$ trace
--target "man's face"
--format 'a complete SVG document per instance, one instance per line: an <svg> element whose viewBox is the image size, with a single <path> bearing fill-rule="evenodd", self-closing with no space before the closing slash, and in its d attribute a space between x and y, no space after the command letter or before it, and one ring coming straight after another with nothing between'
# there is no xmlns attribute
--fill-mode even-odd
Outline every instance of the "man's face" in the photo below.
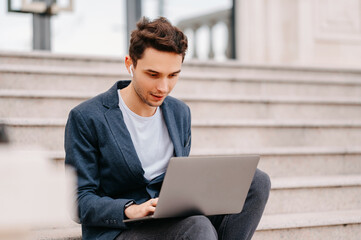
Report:
<svg viewBox="0 0 361 240"><path fill-rule="evenodd" d="M134 74L132 82L135 91L143 103L152 107L157 107L161 105L166 97L172 90L177 82L181 70L182 60L182 55L170 52L159 51L153 48L147 48L144 52L143 57L137 61L137 66L133 70Z"/></svg>

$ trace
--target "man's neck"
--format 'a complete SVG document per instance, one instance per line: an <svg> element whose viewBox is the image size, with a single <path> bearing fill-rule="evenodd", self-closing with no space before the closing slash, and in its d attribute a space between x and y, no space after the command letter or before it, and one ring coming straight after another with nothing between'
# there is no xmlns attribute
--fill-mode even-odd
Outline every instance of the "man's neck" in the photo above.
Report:
<svg viewBox="0 0 361 240"><path fill-rule="evenodd" d="M153 116L156 111L157 107L153 107L148 105L142 101L142 100L135 91L133 85L132 87L132 83L131 83L126 87L120 90L120 94L124 102L129 109L136 114L143 117L148 117Z"/></svg>

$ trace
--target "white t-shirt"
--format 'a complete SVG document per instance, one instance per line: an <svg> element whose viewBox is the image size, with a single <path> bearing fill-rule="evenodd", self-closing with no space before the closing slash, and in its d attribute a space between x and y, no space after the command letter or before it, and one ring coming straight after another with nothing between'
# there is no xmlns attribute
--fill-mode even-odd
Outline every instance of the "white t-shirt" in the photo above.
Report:
<svg viewBox="0 0 361 240"><path fill-rule="evenodd" d="M173 144L170 138L166 124L165 124L161 108L157 107L155 114L149 117L142 117L131 111L122 99L119 89L118 91L119 101L119 107L123 114L124 121L130 133L132 141L142 165L144 172L145 170L144 176L147 180L151 180L165 172L168 165L169 159L173 156L174 148Z"/></svg>

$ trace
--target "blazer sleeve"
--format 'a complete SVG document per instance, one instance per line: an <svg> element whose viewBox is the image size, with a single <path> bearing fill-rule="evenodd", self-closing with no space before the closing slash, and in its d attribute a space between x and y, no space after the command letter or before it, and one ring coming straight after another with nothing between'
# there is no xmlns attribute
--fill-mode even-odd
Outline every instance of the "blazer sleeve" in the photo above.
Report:
<svg viewBox="0 0 361 240"><path fill-rule="evenodd" d="M133 200L134 199L115 199L105 196L101 196L97 195L100 183L98 169L99 168L98 161L99 151L96 143L97 141L94 132L92 133L83 116L80 111L73 109L69 115L65 130L65 153L66 151L65 163L72 166L76 169L78 181L77 198L78 214L81 224L89 226L106 227L125 229L128 227L123 223L124 215L124 205Z"/></svg>

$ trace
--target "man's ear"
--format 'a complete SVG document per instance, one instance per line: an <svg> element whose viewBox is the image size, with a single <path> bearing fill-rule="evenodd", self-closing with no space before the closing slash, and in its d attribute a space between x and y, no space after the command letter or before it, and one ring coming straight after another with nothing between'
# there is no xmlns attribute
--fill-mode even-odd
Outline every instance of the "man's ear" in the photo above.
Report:
<svg viewBox="0 0 361 240"><path fill-rule="evenodd" d="M125 58L125 65L127 69L127 70L131 75L131 69L130 68L132 64L133 66L133 63L129 55L128 54Z"/></svg>

